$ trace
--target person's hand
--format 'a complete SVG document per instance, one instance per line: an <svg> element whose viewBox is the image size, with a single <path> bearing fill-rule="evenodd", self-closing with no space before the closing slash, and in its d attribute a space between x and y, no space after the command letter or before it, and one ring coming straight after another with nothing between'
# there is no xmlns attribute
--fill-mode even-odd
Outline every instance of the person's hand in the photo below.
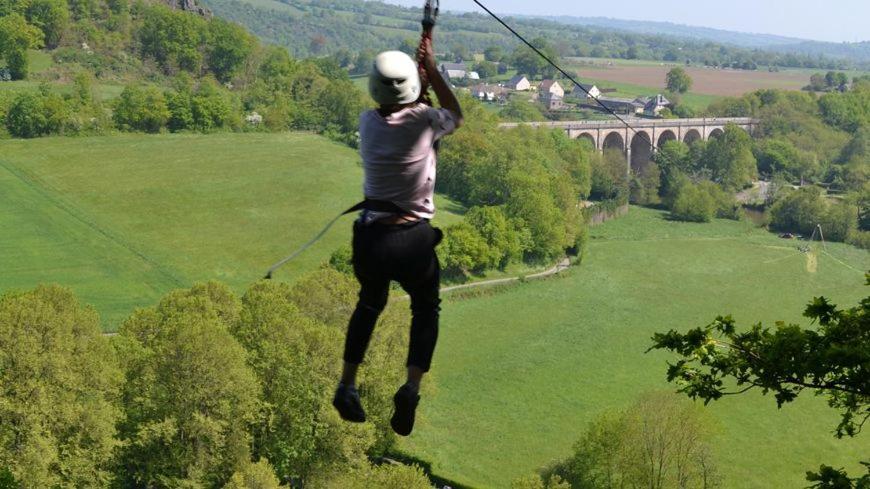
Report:
<svg viewBox="0 0 870 489"><path fill-rule="evenodd" d="M436 63L432 41L430 38L426 38L423 45L424 55L423 63L425 71L431 76L437 73L437 63Z"/></svg>

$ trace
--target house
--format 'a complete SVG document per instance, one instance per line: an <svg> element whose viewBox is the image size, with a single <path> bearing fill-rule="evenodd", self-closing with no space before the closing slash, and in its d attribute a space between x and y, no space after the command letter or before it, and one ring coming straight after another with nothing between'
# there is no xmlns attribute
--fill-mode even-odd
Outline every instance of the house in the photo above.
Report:
<svg viewBox="0 0 870 489"><path fill-rule="evenodd" d="M564 109L565 105L563 97L557 94L553 93L546 92L542 92L543 94L542 101L546 109L550 111Z"/></svg>
<svg viewBox="0 0 870 489"><path fill-rule="evenodd" d="M510 89L517 91L526 91L531 89L531 85L528 79L523 75L515 75L505 86Z"/></svg>
<svg viewBox="0 0 870 489"><path fill-rule="evenodd" d="M557 81L553 80L545 80L540 84L539 91L540 92L542 99L548 95L556 95L561 98L563 98L565 94L563 87Z"/></svg>
<svg viewBox="0 0 870 489"><path fill-rule="evenodd" d="M439 68L439 70L445 78L450 79L462 79L466 78L467 74L467 66L463 63L442 63Z"/></svg>
<svg viewBox="0 0 870 489"><path fill-rule="evenodd" d="M598 101L599 102L613 112L626 115L635 115L642 114L644 109L644 105L636 100L620 98L600 97L599 96ZM596 105L588 105L588 107L600 110L600 106Z"/></svg>
<svg viewBox="0 0 870 489"><path fill-rule="evenodd" d="M491 102L502 102L506 100L508 92L506 88L494 85L484 84L479 84L471 87L470 91L472 96L482 101Z"/></svg>
<svg viewBox="0 0 870 489"><path fill-rule="evenodd" d="M581 84L575 86L572 91L571 95L576 98L596 98L600 97L601 91L596 85L592 84Z"/></svg>
<svg viewBox="0 0 870 489"><path fill-rule="evenodd" d="M654 117L658 117L663 109L667 108L671 105L670 101L662 95L659 94L655 96L650 98L644 105L644 115Z"/></svg>
<svg viewBox="0 0 870 489"><path fill-rule="evenodd" d="M466 75L469 80L480 80L480 78L479 74L475 71L468 71Z"/></svg>

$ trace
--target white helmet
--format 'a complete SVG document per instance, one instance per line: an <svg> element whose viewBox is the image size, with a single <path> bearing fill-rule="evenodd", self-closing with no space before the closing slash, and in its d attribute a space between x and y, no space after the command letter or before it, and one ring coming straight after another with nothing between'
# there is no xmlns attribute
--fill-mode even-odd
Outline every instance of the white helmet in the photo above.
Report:
<svg viewBox="0 0 870 489"><path fill-rule="evenodd" d="M371 97L380 105L389 105L406 104L414 102L420 97L421 83L417 66L410 56L400 51L387 51L380 54L375 58L369 80L369 89Z"/></svg>

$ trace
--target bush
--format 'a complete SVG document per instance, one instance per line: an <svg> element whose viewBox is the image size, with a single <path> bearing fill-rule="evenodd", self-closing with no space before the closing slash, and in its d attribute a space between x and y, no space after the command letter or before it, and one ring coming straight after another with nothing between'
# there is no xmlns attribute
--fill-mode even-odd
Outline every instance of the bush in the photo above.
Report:
<svg viewBox="0 0 870 489"><path fill-rule="evenodd" d="M439 255L442 266L448 274L463 276L473 272L478 273L483 271L492 260L491 251L486 241L473 226L466 222L463 222L446 227L444 231L444 238L439 249Z"/></svg>
<svg viewBox="0 0 870 489"><path fill-rule="evenodd" d="M678 189L671 211L671 217L677 220L693 222L710 222L715 215L717 205L715 199L705 187L689 183L686 183Z"/></svg>
<svg viewBox="0 0 870 489"><path fill-rule="evenodd" d="M342 245L331 254L328 263L330 267L344 274L353 275L354 272L352 262L352 249L350 245Z"/></svg>
<svg viewBox="0 0 870 489"><path fill-rule="evenodd" d="M39 93L25 93L16 97L7 111L5 121L8 132L15 137L30 138L63 132L65 125L69 118L70 110L66 103L60 96L43 91Z"/></svg>
<svg viewBox="0 0 870 489"><path fill-rule="evenodd" d="M847 243L862 249L870 250L870 231L864 231L853 229L848 235L846 241Z"/></svg>
<svg viewBox="0 0 870 489"><path fill-rule="evenodd" d="M857 229L858 217L858 207L848 203L834 203L829 205L827 210L821 217L820 224L826 240L843 242Z"/></svg>
<svg viewBox="0 0 870 489"><path fill-rule="evenodd" d="M805 187L786 195L774 203L770 211L771 229L779 231L795 232L810 235L826 213L827 207L822 189L815 187Z"/></svg>
<svg viewBox="0 0 870 489"><path fill-rule="evenodd" d="M512 262L522 260L528 238L519 227L518 223L508 218L502 207L472 207L465 215L466 222L476 230L486 242L489 248L487 255L486 268L498 268L502 269Z"/></svg>
<svg viewBox="0 0 870 489"><path fill-rule="evenodd" d="M122 130L133 131L142 131L150 133L157 133L164 127L169 119L170 115L163 93L155 87L140 87L133 85L128 85L122 92L120 97L115 101L113 119L117 127Z"/></svg>

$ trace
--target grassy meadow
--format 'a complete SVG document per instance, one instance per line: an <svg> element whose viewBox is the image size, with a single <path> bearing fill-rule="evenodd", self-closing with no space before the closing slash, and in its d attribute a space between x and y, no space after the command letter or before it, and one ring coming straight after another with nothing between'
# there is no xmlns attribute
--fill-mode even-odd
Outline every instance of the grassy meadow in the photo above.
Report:
<svg viewBox="0 0 870 489"><path fill-rule="evenodd" d="M843 305L853 305L867 294L862 271L870 268L870 253L832 242L816 263L797 250L798 242L783 240L748 223L720 220L707 224L669 222L663 212L634 207L627 216L592 229L589 253L583 264L565 276L517 285L499 293L444 304L440 341L433 366L436 392L422 401L418 429L401 447L405 452L433 463L433 472L471 487L505 487L518 476L529 474L554 459L567 456L589 421L605 410L628 406L640 392L674 388L665 382L667 353L644 353L654 332L708 325L718 314L733 314L741 328L762 320L767 326L780 319L804 323L801 313L808 300L823 294ZM807 395L778 411L774 399L751 393L717 402L708 408L716 429L715 454L726 488L790 488L807 486L802 475L822 463L857 470L860 458L870 453L870 437L836 440L831 433L839 418L821 399Z"/></svg>
<svg viewBox="0 0 870 489"><path fill-rule="evenodd" d="M140 135L0 141L0 185L4 197L0 202L0 229L4 230L0 248L0 292L54 282L71 286L85 303L94 304L110 331L137 306L151 305L170 289L212 279L224 281L239 291L262 276L269 265L304 244L331 218L360 199L362 171L356 151L316 135L301 133L280 134ZM291 280L323 263L335 249L349 241L351 216L343 219L319 243L275 274L278 280ZM440 212L436 222L446 225L460 218L449 210L462 209L439 195Z"/></svg>

